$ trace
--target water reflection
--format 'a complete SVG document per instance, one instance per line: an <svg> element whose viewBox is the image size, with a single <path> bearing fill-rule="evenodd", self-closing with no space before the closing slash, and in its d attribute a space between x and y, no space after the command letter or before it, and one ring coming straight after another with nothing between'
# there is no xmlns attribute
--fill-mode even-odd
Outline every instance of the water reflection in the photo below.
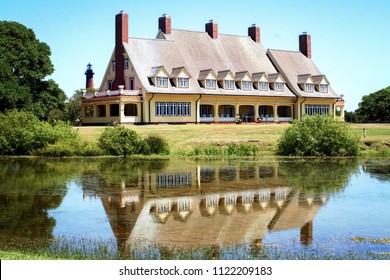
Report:
<svg viewBox="0 0 390 280"><path fill-rule="evenodd" d="M256 250L261 250L265 239L269 234L289 231L294 229L299 231L299 241L302 246L310 246L315 242L316 216L332 199L333 195L342 192L359 169L357 160L273 160L233 161L147 160L119 159L79 160L7 160L0 160L0 193L1 221L0 234L5 240L13 238L39 238L50 240L53 236L53 231L57 223L61 222L55 214L48 215L49 210L58 208L69 191L67 185L70 181L75 182L82 189L82 196L85 201L94 200L103 207L105 216L115 237L118 247L127 259L135 256L139 242L153 246L160 257L170 258L174 253L175 247L190 251L194 248L204 248L205 258L218 258L221 253L221 246L228 244L250 244ZM381 180L388 180L388 163L379 168L377 163L365 163L362 169ZM88 220L91 226L102 221L102 216L96 216L96 221ZM75 204L79 212L83 213L83 205ZM72 236L72 228L68 228L67 235Z"/></svg>

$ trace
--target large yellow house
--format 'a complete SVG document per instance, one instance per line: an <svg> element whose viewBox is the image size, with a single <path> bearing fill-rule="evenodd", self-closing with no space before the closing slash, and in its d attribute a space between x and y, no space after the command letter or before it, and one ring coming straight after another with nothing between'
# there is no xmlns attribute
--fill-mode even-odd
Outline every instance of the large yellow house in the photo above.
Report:
<svg viewBox="0 0 390 280"><path fill-rule="evenodd" d="M128 38L128 15L122 11L116 17L116 43L98 92L92 93L84 92L82 102L82 121L83 125L94 124L106 124L114 122L125 124L188 123L233 123L238 119L244 122L287 122L293 119L300 119L303 115L326 114L344 116L344 98L333 90L326 76L319 71L311 57L311 36L306 33L299 36L300 51L266 50L260 41L260 28L254 24L248 28L248 36L218 34L218 24L213 21L206 23L204 32L171 29L171 17L164 15L158 19L159 30L155 39ZM91 65L88 65L87 86L92 84Z"/></svg>

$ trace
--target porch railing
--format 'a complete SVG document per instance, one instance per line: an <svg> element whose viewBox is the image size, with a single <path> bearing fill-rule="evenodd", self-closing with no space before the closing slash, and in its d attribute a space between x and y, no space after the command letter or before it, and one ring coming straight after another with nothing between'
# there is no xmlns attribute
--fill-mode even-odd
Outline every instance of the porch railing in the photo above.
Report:
<svg viewBox="0 0 390 280"><path fill-rule="evenodd" d="M204 122L208 123L216 121L215 120L213 116L207 116L209 117L205 116L201 116L200 118L200 122Z"/></svg>

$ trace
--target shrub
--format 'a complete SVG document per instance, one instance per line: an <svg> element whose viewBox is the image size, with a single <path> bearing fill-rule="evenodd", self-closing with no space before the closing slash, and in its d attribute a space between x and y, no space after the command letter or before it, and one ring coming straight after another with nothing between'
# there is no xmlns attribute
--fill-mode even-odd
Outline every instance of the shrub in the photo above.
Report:
<svg viewBox="0 0 390 280"><path fill-rule="evenodd" d="M353 134L348 123L336 120L329 116L320 116L316 115L303 118L301 122L297 121L298 120L293 121L292 126L288 128L278 140L277 149L277 153L281 155L292 156L353 156L357 155L359 147L359 142L358 137Z"/></svg>
<svg viewBox="0 0 390 280"><path fill-rule="evenodd" d="M32 150L43 148L48 143L55 143L56 138L51 125L47 123L39 121L37 117L31 113L13 110L4 114L0 114L0 154L13 155L22 155L31 154Z"/></svg>
<svg viewBox="0 0 390 280"><path fill-rule="evenodd" d="M148 135L144 140L142 146L142 154L148 155L153 154L158 154L165 155L169 154L170 150L168 142L162 137L157 135Z"/></svg>
<svg viewBox="0 0 390 280"><path fill-rule="evenodd" d="M98 144L101 149L111 155L122 155L125 157L128 155L137 154L140 152L142 143L141 139L138 134L134 131L129 129L122 126L116 126L112 127L107 127L101 134L98 139Z"/></svg>

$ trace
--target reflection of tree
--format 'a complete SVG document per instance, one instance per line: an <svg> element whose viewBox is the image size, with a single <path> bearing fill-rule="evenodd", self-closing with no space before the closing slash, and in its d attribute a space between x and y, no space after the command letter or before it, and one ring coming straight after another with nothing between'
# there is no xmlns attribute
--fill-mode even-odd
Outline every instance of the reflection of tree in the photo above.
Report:
<svg viewBox="0 0 390 280"><path fill-rule="evenodd" d="M287 180L295 190L298 190L304 193L323 194L329 194L340 191L347 185L352 174L356 173L358 170L358 161L354 159L291 159L291 160L287 159L279 162L279 175Z"/></svg>
<svg viewBox="0 0 390 280"><path fill-rule="evenodd" d="M364 172L365 172L369 173L372 177L377 179L381 181L390 181L390 160L385 160L387 161L382 161L379 163L371 161L368 161L364 163L363 168Z"/></svg>
<svg viewBox="0 0 390 280"><path fill-rule="evenodd" d="M56 208L61 204L62 200L66 193L66 182L78 172L78 164L72 162L52 160L48 161L40 159L25 159L14 159L0 160L0 235L3 241L10 241L17 238L34 239L48 239L52 237L52 231L55 225L55 220L47 216L47 210Z"/></svg>

